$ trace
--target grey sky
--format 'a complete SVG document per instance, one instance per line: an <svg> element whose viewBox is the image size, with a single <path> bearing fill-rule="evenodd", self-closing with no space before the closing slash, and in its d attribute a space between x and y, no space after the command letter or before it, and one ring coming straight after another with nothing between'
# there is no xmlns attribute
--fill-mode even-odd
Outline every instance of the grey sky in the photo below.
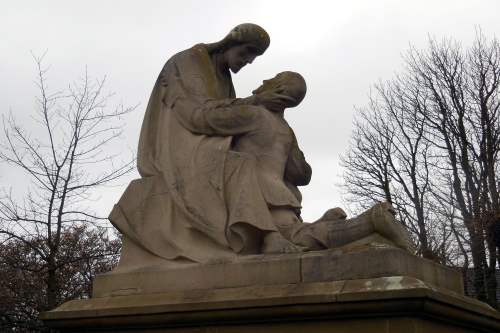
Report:
<svg viewBox="0 0 500 333"><path fill-rule="evenodd" d="M370 86L380 79L389 79L401 66L401 54L407 50L410 42L418 48L425 47L429 33L437 38L454 37L467 45L473 39L476 27L480 26L487 37L500 32L500 0L340 1L186 1L92 1L28 1L4 1L1 7L0 26L2 37L0 44L0 114L5 115L11 110L21 121L28 121L34 106L35 84L35 65L29 50L37 54L48 50L45 63L50 66L49 83L54 90L62 89L84 72L86 65L90 74L97 77L108 76L108 89L115 92L126 105L140 103L136 112L127 118L125 145L135 150L144 110L159 70L170 56L199 42L211 42L221 39L235 25L246 22L258 23L271 35L271 45L266 53L233 77L237 95L244 98L263 80L283 70L293 70L303 74L308 84L308 94L300 106L287 112L287 116L313 169L313 181L303 191L304 219L308 221L318 218L327 208L342 204L337 184L341 173L337 157L347 149L354 107L366 104ZM24 184L21 174L0 164L0 187L13 186L16 191L23 191ZM122 186L102 192L98 209L106 214L125 188L127 181Z"/></svg>

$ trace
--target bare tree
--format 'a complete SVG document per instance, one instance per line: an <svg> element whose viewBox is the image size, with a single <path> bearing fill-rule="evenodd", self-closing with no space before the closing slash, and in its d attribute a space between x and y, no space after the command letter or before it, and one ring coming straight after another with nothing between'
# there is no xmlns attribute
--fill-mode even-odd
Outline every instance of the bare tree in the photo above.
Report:
<svg viewBox="0 0 500 333"><path fill-rule="evenodd" d="M360 113L360 122L355 124L352 147L343 159L346 170L345 189L352 201L359 194L366 194L363 200L387 200L388 193L409 227L416 235L423 254L429 250L447 263L455 262L463 267L464 272L471 262L474 268L474 288L479 299L497 306L495 269L499 261L499 243L495 231L500 229L499 173L500 129L500 44L496 38L489 41L479 31L474 44L465 50L457 43L450 40L439 42L431 39L426 50L410 49L405 58L406 70L390 81L376 85L375 96L367 109ZM382 159L368 167L353 162L359 154L378 159L380 152L379 145L372 147L374 142L383 142L385 149ZM365 141L372 138L372 142L364 144L368 149L360 150L358 141ZM369 195L375 189L385 188L383 195ZM361 183L354 178L360 174L371 182ZM369 128L370 136L360 135L360 128ZM390 181L381 181L380 173L384 175Z"/></svg>
<svg viewBox="0 0 500 333"><path fill-rule="evenodd" d="M397 209L399 218L411 232L419 251L424 257L443 262L448 260L441 250L448 242L451 231L445 229L437 238L437 234L430 235L428 230L431 224L439 224L436 219L430 218L431 212L428 196L432 193L431 189L434 185L431 178L433 149L430 143L425 137L426 127L424 119L420 117L418 111L426 101L421 98L419 90L408 86L408 77L397 77L394 81L377 83L367 108L358 110L358 115L355 123L350 150L340 159L345 168L344 179L344 187L347 193L346 201L363 209L379 201L388 201Z"/></svg>
<svg viewBox="0 0 500 333"><path fill-rule="evenodd" d="M408 65L421 79L421 83L432 100L432 108L423 113L427 122L433 129L433 140L442 143L442 150L447 158L446 172L451 174L454 199L467 229L471 248L471 255L474 266L474 285L479 298L496 306L496 280L495 273L498 251L493 239L493 230L500 207L498 192L498 154L500 147L499 93L500 75L500 43L494 38L489 44L479 32L473 46L464 52L458 44L446 40L440 43L431 41L428 52L417 52L413 50L408 57Z"/></svg>
<svg viewBox="0 0 500 333"><path fill-rule="evenodd" d="M100 225L107 223L105 218L100 216L90 207L92 195L97 188L109 185L134 169L134 157L124 161L118 159L118 155L109 152L109 148L121 135L123 128L122 116L132 111L135 107L111 107L107 105L112 95L104 92L105 79L97 80L90 78L87 73L64 92L52 92L48 89L47 78L47 69L42 66L43 57L34 57L37 65L37 84L39 95L36 100L37 108L33 118L42 133L34 135L17 123L12 114L4 119L4 140L0 148L0 160L24 172L31 184L21 199L6 188L0 199L0 242L4 244L13 241L23 244L30 254L39 258L38 262L46 277L44 284L43 309L51 309L59 304L66 281L60 280L61 272L78 260L88 260L85 256L78 258L62 252L72 250L63 246L63 237L85 224Z"/></svg>

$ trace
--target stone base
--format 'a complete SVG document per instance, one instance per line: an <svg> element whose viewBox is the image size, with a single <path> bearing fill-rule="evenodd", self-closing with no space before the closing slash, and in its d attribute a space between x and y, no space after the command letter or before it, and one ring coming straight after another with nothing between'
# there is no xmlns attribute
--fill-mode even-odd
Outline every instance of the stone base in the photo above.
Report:
<svg viewBox="0 0 500 333"><path fill-rule="evenodd" d="M168 272L155 269L145 272L111 273L100 277L96 284L95 296L91 299L70 301L52 311L42 314L41 318L47 326L66 332L126 332L217 333L253 332L342 333L358 332L369 333L496 332L500 332L500 315L485 304L462 295L460 275L454 271L392 248L377 248L344 253L334 251L278 256L260 256L236 262L194 266ZM362 278L370 272L380 276ZM453 290L446 289L447 282ZM397 271L405 274L390 274Z"/></svg>
<svg viewBox="0 0 500 333"><path fill-rule="evenodd" d="M111 272L97 276L93 285L93 297L100 297L139 294L146 294L185 290L232 288L260 285L278 285L360 279L396 276L407 276L416 278L431 286L442 288L461 294L463 290L462 276L457 271L413 255L401 249L385 245L346 249L339 249L292 254L243 256L236 260L225 262L219 261L203 265L197 264L180 268L163 268L159 266L142 267L140 270Z"/></svg>
<svg viewBox="0 0 500 333"><path fill-rule="evenodd" d="M358 333L383 332L387 333L476 332L500 332L500 315L484 304L451 292L446 292L431 288L419 280L407 277L385 277L385 278L263 286L191 291L183 291L155 294L106 297L71 301L52 311L43 314L42 318L47 326L66 332L139 332L213 333L258 332L316 333L327 332L343 333L354 332Z"/></svg>

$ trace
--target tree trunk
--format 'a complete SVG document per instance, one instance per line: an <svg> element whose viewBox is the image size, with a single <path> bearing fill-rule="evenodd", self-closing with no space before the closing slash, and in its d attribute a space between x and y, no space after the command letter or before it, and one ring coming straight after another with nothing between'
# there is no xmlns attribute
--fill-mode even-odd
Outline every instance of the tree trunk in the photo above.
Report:
<svg viewBox="0 0 500 333"><path fill-rule="evenodd" d="M497 254L495 240L494 229L495 225L494 216L490 216L492 217L486 222L487 228L487 237L486 241L487 243L489 255L489 266L486 272L486 281L488 300L489 298L488 304L495 308L498 308L498 303L496 295L497 293L496 267L497 258Z"/></svg>
<svg viewBox="0 0 500 333"><path fill-rule="evenodd" d="M55 261L53 257L51 256L48 261L48 265L47 286L47 310L51 310L57 306L57 273Z"/></svg>
<svg viewBox="0 0 500 333"><path fill-rule="evenodd" d="M475 232L475 234L471 236L471 248L473 264L474 278L474 287L476 294L477 299L484 302L488 303L488 299L486 290L485 277L485 271L487 267L486 262L486 258L484 246L483 239L484 238L477 234L480 232Z"/></svg>

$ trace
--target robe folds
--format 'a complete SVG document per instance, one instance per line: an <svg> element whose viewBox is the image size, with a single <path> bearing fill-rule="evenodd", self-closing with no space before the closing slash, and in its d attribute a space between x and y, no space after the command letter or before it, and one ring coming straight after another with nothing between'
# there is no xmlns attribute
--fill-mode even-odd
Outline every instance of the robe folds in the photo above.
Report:
<svg viewBox="0 0 500 333"><path fill-rule="evenodd" d="M204 263L214 258L231 258L238 254L259 253L263 234L277 230L269 212L268 205L259 186L255 157L249 154L230 151L232 137L252 131L264 121L261 107L240 103L235 97L234 88L225 91L204 44L199 44L175 55L167 61L156 82L147 107L141 131L138 150L138 167L141 178L132 181L110 214L110 220L120 232L137 246L159 257L169 260L187 260ZM289 202L290 207L300 208L300 201Z"/></svg>

